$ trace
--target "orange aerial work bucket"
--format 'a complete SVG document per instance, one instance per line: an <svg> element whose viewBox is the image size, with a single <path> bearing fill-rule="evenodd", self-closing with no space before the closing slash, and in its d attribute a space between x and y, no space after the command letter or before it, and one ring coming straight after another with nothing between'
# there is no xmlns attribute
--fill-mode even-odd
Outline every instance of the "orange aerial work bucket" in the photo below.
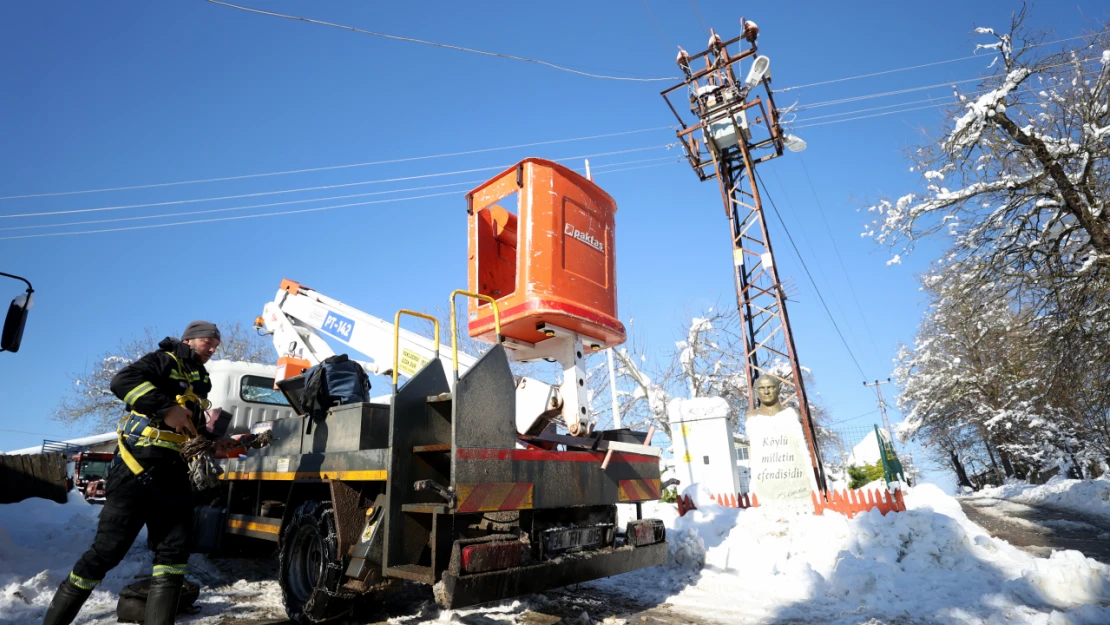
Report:
<svg viewBox="0 0 1110 625"><path fill-rule="evenodd" d="M471 291L492 297L498 303L503 337L537 344L552 336L552 327L578 333L587 347L599 349L622 344L627 333L617 317L614 233L616 202L593 182L566 167L547 160L528 158L468 193L469 247L468 284ZM469 300L468 328L470 337L495 343L493 310L488 301Z"/></svg>

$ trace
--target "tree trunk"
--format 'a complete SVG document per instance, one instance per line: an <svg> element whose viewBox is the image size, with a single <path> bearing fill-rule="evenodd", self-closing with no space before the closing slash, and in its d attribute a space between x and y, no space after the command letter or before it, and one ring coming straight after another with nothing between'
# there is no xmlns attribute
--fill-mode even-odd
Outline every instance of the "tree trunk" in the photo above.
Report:
<svg viewBox="0 0 1110 625"><path fill-rule="evenodd" d="M950 451L950 458L957 476L959 485L971 488L972 484L968 478L966 471L955 451Z"/></svg>
<svg viewBox="0 0 1110 625"><path fill-rule="evenodd" d="M1013 465L1010 459L1009 454L1004 451L1000 449L999 454L1004 469L1007 477L1015 477L1016 473Z"/></svg>
<svg viewBox="0 0 1110 625"><path fill-rule="evenodd" d="M1003 481L1002 476L1002 472L999 468L998 464L991 446L986 437L983 437L983 443L988 453L996 478L1000 483Z"/></svg>

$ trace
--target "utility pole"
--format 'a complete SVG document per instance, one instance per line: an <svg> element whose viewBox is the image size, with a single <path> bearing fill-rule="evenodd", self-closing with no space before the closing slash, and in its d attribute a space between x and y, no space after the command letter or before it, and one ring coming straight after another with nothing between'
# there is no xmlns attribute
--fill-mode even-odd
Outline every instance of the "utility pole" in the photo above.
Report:
<svg viewBox="0 0 1110 625"><path fill-rule="evenodd" d="M892 383L889 377L884 381L875 380L873 383L863 382L863 386L873 387L877 395L879 410L881 414L883 426L887 433L891 443L892 448L897 452L894 441L893 431L886 410L886 403L880 387L883 385Z"/></svg>
<svg viewBox="0 0 1110 625"><path fill-rule="evenodd" d="M757 55L758 26L742 20L742 35L725 42L712 31L707 50L691 56L680 48L677 61L686 79L661 93L682 127L676 133L688 161L701 181L717 179L729 224L738 311L741 317L750 408L757 407L753 383L760 374L775 377L794 389L816 483L821 491L827 490L817 439L787 312L785 291L778 276L754 166L784 154L784 148L795 152L805 148L804 141L782 132L773 98L768 57ZM678 97L684 94L679 108L688 109L694 119L690 124L671 101L671 95ZM744 60L751 66L743 80L739 78ZM764 95L755 94L758 87L763 87ZM790 371L780 375L784 363ZM694 67L704 61L705 68Z"/></svg>

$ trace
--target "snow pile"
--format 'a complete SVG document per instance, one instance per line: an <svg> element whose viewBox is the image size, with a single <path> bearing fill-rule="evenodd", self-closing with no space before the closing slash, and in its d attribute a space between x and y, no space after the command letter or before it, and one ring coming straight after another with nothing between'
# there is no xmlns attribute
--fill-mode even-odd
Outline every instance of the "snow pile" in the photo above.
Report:
<svg viewBox="0 0 1110 625"><path fill-rule="evenodd" d="M77 560L92 543L102 506L88 504L74 491L70 491L68 504L62 505L42 499L30 499L14 504L0 505L0 625L41 623L54 592L69 573ZM268 580L273 571L251 570L260 566L256 562L232 572L216 565L200 554L190 557L188 577L206 586L197 605L201 607L196 623L217 622L225 615L233 614L238 617L273 617L282 615L280 592L276 583ZM109 573L89 598L75 622L80 625L116 623L115 610L119 590L139 578L151 576L152 559L144 528L122 562Z"/></svg>
<svg viewBox="0 0 1110 625"><path fill-rule="evenodd" d="M1110 623L1110 568L1070 551L1056 553L1039 559L991 537L965 517L958 502L930 484L907 491L908 512L883 515L873 511L850 520L829 511L823 516L785 515L768 508L728 509L710 503L705 489L687 489L702 508L679 518L672 504L644 505L645 516L661 518L668 525L669 562L662 566L593 582L585 588L641 603L670 605L677 622L718 623L794 623L855 624L875 619L890 623L1021 624L1070 625ZM40 499L0 507L0 625L40 623L52 593L93 538L99 509L75 497L65 507ZM238 618L282 618L283 612L271 560L218 560L194 555L190 561L190 577L203 584L198 614L181 619L185 623L211 625ZM403 624L483 622L526 623L528 610L548 612L567 602L559 590L498 604L457 611L440 610L424 598L405 605L388 621ZM78 625L112 625L118 591L135 577L148 575L152 561L142 533L129 554L94 593L76 621ZM575 608L589 610L582 625L614 611L614 604L595 601ZM622 515L635 510L622 505Z"/></svg>
<svg viewBox="0 0 1110 625"><path fill-rule="evenodd" d="M787 622L860 623L872 619L935 623L1110 623L1110 568L1073 551L1054 553L1050 559L1037 558L991 537L965 517L957 501L929 483L907 491L906 501L910 511L883 516L874 511L849 520L838 514L785 516L765 507L745 510L721 508L705 500L700 509L679 518L671 506L658 505L644 514L663 518L670 529L671 561L659 570L639 571L599 583L649 593L652 601L667 602L680 612L722 622L769 623Z"/></svg>
<svg viewBox="0 0 1110 625"><path fill-rule="evenodd" d="M1005 499L1030 504L1038 504L1090 515L1110 522L1110 474L1104 474L1101 478L1090 480L1077 480L1054 477L1044 485L1033 485L1021 482L1011 482L1001 486L983 489L975 494L976 498L988 498Z"/></svg>

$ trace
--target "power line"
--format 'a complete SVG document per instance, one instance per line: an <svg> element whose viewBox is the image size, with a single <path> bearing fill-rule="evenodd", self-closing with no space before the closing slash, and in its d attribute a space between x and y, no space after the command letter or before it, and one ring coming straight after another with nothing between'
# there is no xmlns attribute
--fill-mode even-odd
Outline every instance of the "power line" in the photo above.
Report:
<svg viewBox="0 0 1110 625"><path fill-rule="evenodd" d="M816 120L840 117L867 112L883 110L924 103L930 103L937 104L938 97L929 97L923 99L881 106L815 116L809 116L797 121L808 122ZM968 97L974 97L986 93L986 90L970 92L960 94Z"/></svg>
<svg viewBox="0 0 1110 625"><path fill-rule="evenodd" d="M638 0L641 7L647 15L658 37L668 50L673 50L675 46L666 35L662 27L656 19L653 13L647 3L647 0Z"/></svg>
<svg viewBox="0 0 1110 625"><path fill-rule="evenodd" d="M863 324L864 329L876 356L878 356L878 350L865 315L841 254L826 216L825 211L801 154L799 153L799 160L811 191L817 204L818 210L823 224L831 242L838 261Z"/></svg>
<svg viewBox="0 0 1110 625"><path fill-rule="evenodd" d="M38 229L123 222L218 213L316 202L320 202L405 192L418 191L479 184L485 181L480 179L461 182L363 193L296 200L222 208L129 217L50 224L40 224L6 227L0 228L0 231ZM675 157L670 156L652 159L642 159L597 165L593 169L595 173L609 173L639 168L609 169L604 168L648 162L675 161Z"/></svg>
<svg viewBox="0 0 1110 625"><path fill-rule="evenodd" d="M236 211L316 202L320 202L388 194L478 184L484 180L475 180L456 183L405 188L345 195L305 199L213 209L129 217L50 224L40 224L6 227L0 228L0 231L22 230L98 224L145 220L162 218Z"/></svg>
<svg viewBox="0 0 1110 625"><path fill-rule="evenodd" d="M798 107L794 112L800 112L812 109L854 102L871 99L921 91L938 88L949 87L954 85L975 82L980 82L990 77L978 77L974 78L955 81L950 81L926 86L909 88L891 91L824 101L819 102Z"/></svg>
<svg viewBox="0 0 1110 625"><path fill-rule="evenodd" d="M456 192L451 191L438 193L400 198L394 198L321 207L274 212L251 215L216 218L179 222L125 227L85 231L49 233L0 237L0 240L4 240L88 234L138 230L183 225L209 223L247 219L258 217L268 217L315 212L335 209L429 198L452 195Z"/></svg>
<svg viewBox="0 0 1110 625"><path fill-rule="evenodd" d="M400 198L394 198L303 209L255 214L242 216L226 217L147 225L71 232L44 233L3 237L0 240L5 240L93 234L148 229L174 226L200 224L297 214L326 211L335 209L429 198L453 195L455 191ZM612 173L616 171L625 171L655 167L660 165L647 165L643 166L607 171L600 173ZM162 215L167 217L172 215Z"/></svg>
<svg viewBox="0 0 1110 625"><path fill-rule="evenodd" d="M801 89L809 87L825 85L895 73L947 64L972 59L985 59L986 55L973 54L967 56L893 69L847 77L776 89L778 93ZM1028 46L1027 48L1034 48L1081 39L1087 39L1097 35L1081 35L1077 36Z"/></svg>
<svg viewBox="0 0 1110 625"><path fill-rule="evenodd" d="M640 78L611 76L584 72L541 60L493 52L418 39L376 32L345 25L302 17L261 10L242 6L216 0L205 0L210 3L233 8L248 12L337 28L374 36L395 40L415 43L481 55L542 65L558 70L588 77L611 80L635 82L652 82L680 80L676 77Z"/></svg>
<svg viewBox="0 0 1110 625"><path fill-rule="evenodd" d="M34 435L39 436L55 436L60 437L66 435L58 434L49 434L37 432L32 432L20 430L10 429L4 429L0 428L0 431L7 432L26 434Z"/></svg>
<svg viewBox="0 0 1110 625"><path fill-rule="evenodd" d="M703 17L699 7L696 0L690 0L690 3L707 37L710 35L710 31Z"/></svg>
<svg viewBox="0 0 1110 625"><path fill-rule="evenodd" d="M810 127L814 127L872 118L897 114L946 106L949 106L953 103L939 103L937 104L929 105L868 115L808 124L804 124L792 126L793 129L798 129Z"/></svg>
<svg viewBox="0 0 1110 625"><path fill-rule="evenodd" d="M757 170L754 170L762 188L770 203L775 214L778 219L808 278L816 293L821 304L841 341L861 375L866 379L867 377L841 331L811 273L795 243L793 238L786 226L768 189Z"/></svg>
<svg viewBox="0 0 1110 625"><path fill-rule="evenodd" d="M409 162L440 158L460 156L531 147L622 136L667 129L673 126L660 126L635 130L537 142L464 151L357 163L231 176L160 183L82 190L7 196L0 197L0 200L5 200L73 195L144 189L238 180L344 169Z"/></svg>
<svg viewBox="0 0 1110 625"><path fill-rule="evenodd" d="M973 82L983 82L997 76L981 76L981 77L945 82L926 86L909 88L885 92L825 101L800 106L793 111L800 112L811 109L889 96L926 90L936 88L946 87ZM1063 63L1054 64L1043 67L1037 68L1037 72L1069 65L1076 61L1068 61ZM1078 60L1078 62L1086 62L1100 59L1098 55Z"/></svg>
<svg viewBox="0 0 1110 625"><path fill-rule="evenodd" d="M848 317L840 303L839 298L835 290L830 293L830 297L841 318L846 322L847 333L851 340L851 344L859 344L851 324L847 323ZM796 223L801 239L808 250L812 258L820 258L815 249L808 235L804 219L798 218ZM786 186L782 182L776 169L771 169L772 173L778 184L780 190L783 194L787 203L787 207L793 211L791 198ZM825 263L816 263L815 268L816 274L822 278L822 283L831 284L832 282L824 272ZM787 228L785 222L786 218L782 215L783 227ZM796 250L801 260L800 250Z"/></svg>
<svg viewBox="0 0 1110 625"><path fill-rule="evenodd" d="M594 171L595 174L603 174L642 169L665 166L671 163L660 163L655 165L649 165L638 167L624 168L600 171ZM669 162L678 163L682 162L681 158Z"/></svg>
<svg viewBox="0 0 1110 625"><path fill-rule="evenodd" d="M983 55L970 55L963 57L894 69L847 77L829 80L789 87L776 89L777 92L784 92L806 88L815 86L819 86L866 78L940 65L977 58L982 59L986 57Z"/></svg>
<svg viewBox="0 0 1110 625"><path fill-rule="evenodd" d="M877 413L880 410L877 408L870 411L850 418L830 423L831 426L839 425Z"/></svg>
<svg viewBox="0 0 1110 625"><path fill-rule="evenodd" d="M514 165L510 164L438 173L426 174L387 179L383 179L288 189L215 197L180 200L161 202L111 206L30 213L0 215L0 219L7 218L35 217L129 209L176 205L283 194L378 184L448 176L461 174L503 169ZM668 148L671 144L660 145L568 157L553 160L561 161L612 155L664 148Z"/></svg>

